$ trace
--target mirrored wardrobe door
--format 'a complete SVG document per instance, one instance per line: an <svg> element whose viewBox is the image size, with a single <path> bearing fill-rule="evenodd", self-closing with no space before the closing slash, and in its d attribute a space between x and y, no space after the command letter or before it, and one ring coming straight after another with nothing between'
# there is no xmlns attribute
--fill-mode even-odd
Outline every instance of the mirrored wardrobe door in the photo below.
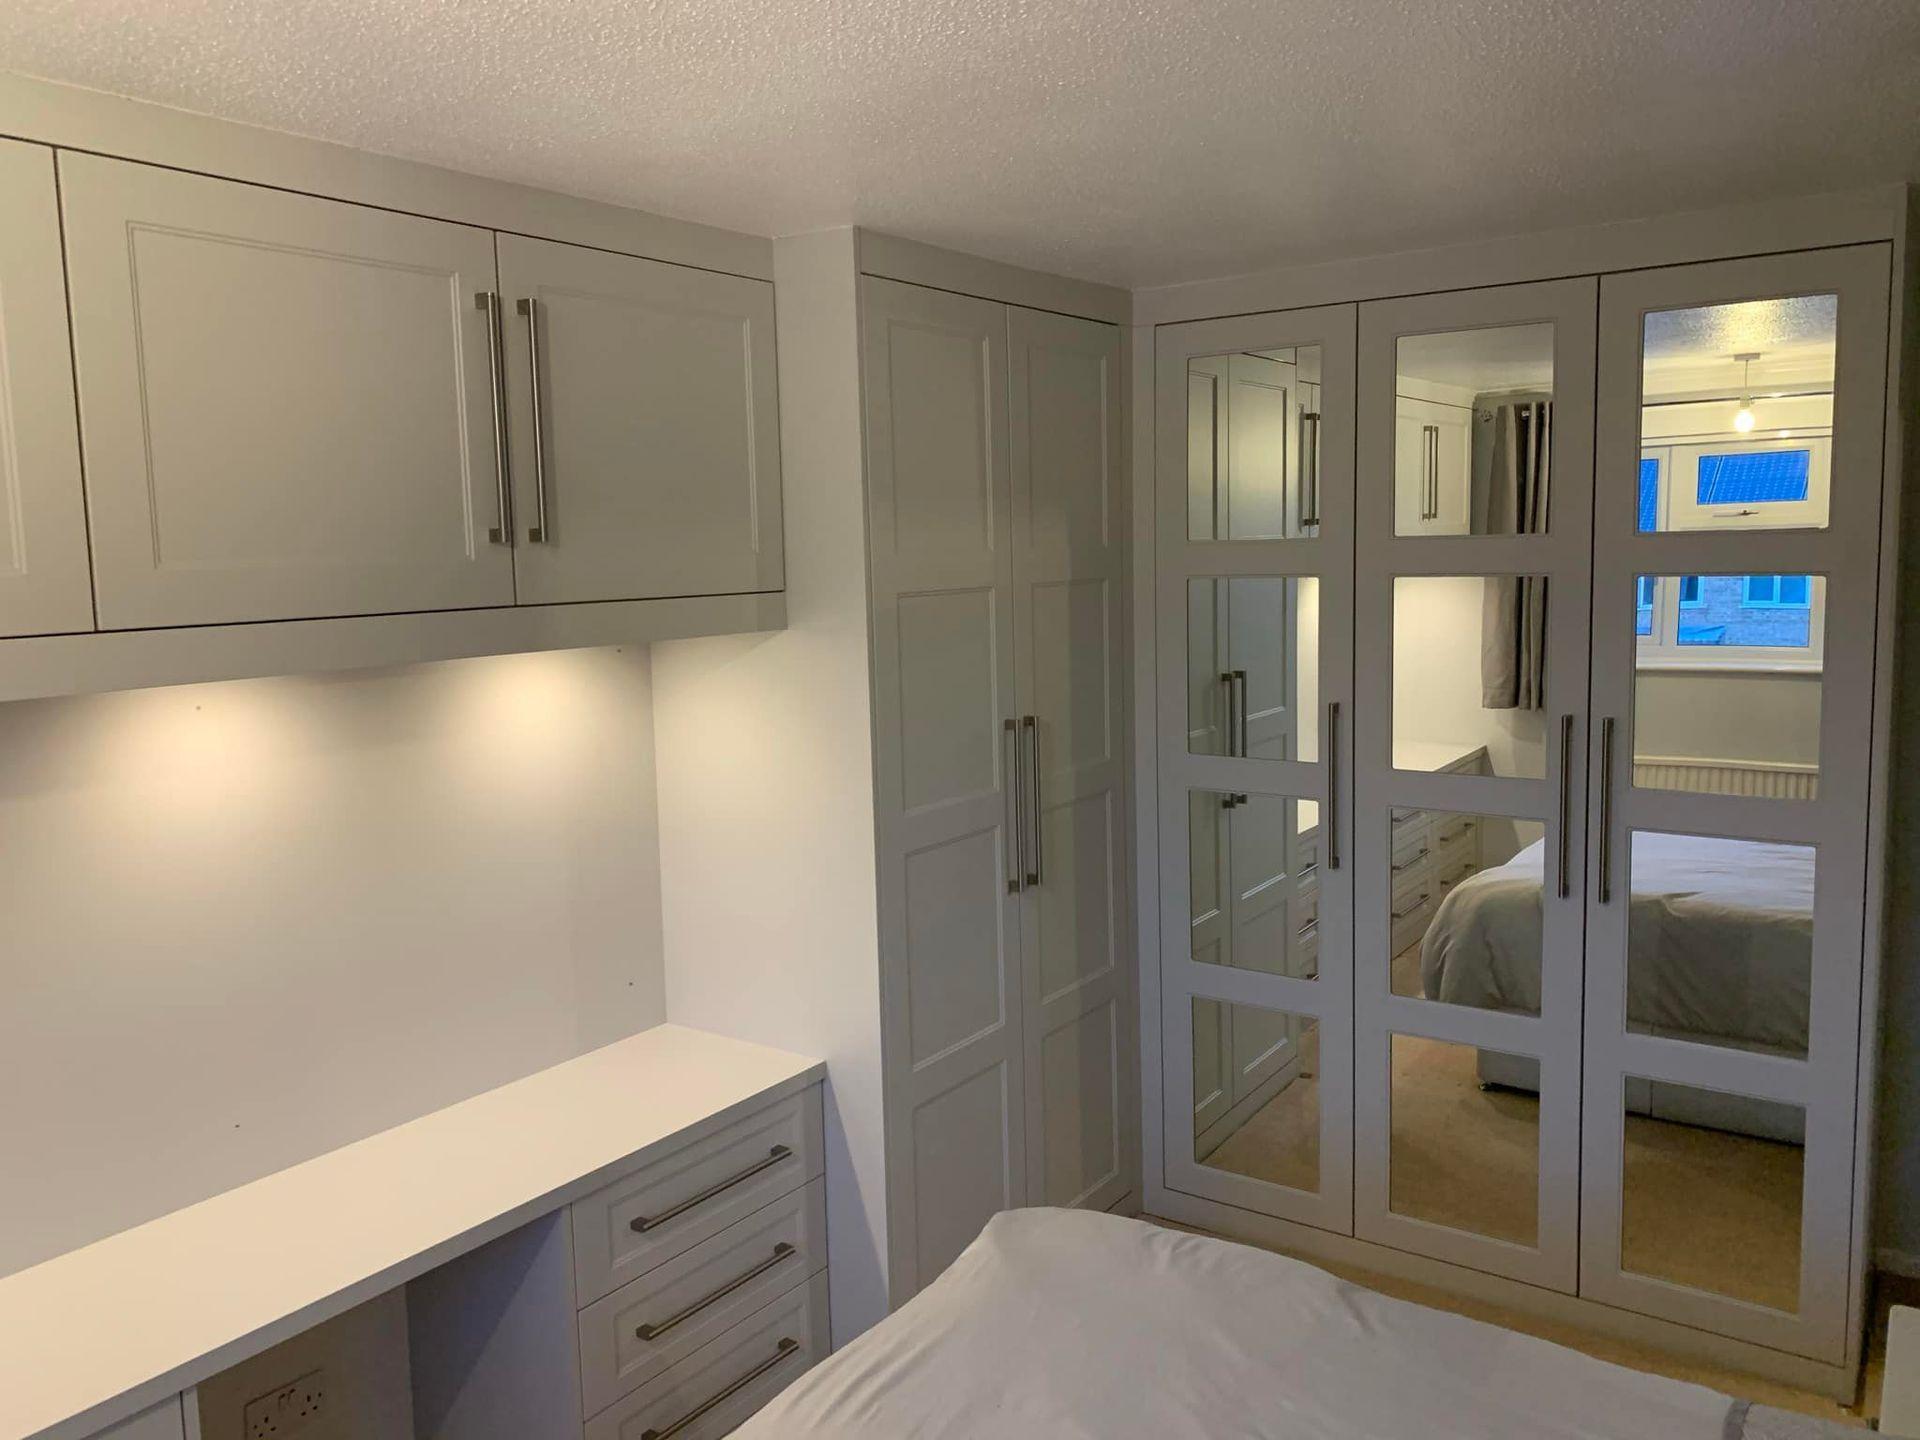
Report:
<svg viewBox="0 0 1920 1440"><path fill-rule="evenodd" d="M1577 1250L1584 773L1576 762L1587 719L1595 281L1577 280L1373 302L1360 308L1353 849L1357 1236L1547 1287L1574 1288Z"/></svg>
<svg viewBox="0 0 1920 1440"><path fill-rule="evenodd" d="M1160 749L1162 1099L1166 1185L1176 1190L1339 1231L1350 1231L1351 905L1340 820L1348 807L1341 761L1351 705L1353 307L1336 307L1161 328L1156 335L1158 701Z"/></svg>
<svg viewBox="0 0 1920 1440"><path fill-rule="evenodd" d="M1839 1364L1848 1348L1860 989L1889 257L1882 245L1607 276L1602 286L1594 602L1595 646L1581 1292L1593 1298Z"/></svg>

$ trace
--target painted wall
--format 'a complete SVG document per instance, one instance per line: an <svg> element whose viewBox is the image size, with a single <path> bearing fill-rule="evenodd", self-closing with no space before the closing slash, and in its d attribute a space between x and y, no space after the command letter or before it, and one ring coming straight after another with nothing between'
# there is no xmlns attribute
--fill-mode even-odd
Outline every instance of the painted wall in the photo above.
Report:
<svg viewBox="0 0 1920 1440"><path fill-rule="evenodd" d="M887 1314L884 1150L866 552L854 235L844 229L775 242L789 629L772 635L675 642L654 647L668 1009L674 1020L821 1057L829 1063L826 1122L833 1334L841 1345Z"/></svg>
<svg viewBox="0 0 1920 1440"><path fill-rule="evenodd" d="M0 1096L0 1275L606 1043L664 1018L650 684L647 654L605 650L493 658L339 677L248 681L0 705Z"/></svg>
<svg viewBox="0 0 1920 1440"><path fill-rule="evenodd" d="M1819 675L1708 672L1640 671L1636 681L1634 744L1636 755L1817 765L1822 687Z"/></svg>

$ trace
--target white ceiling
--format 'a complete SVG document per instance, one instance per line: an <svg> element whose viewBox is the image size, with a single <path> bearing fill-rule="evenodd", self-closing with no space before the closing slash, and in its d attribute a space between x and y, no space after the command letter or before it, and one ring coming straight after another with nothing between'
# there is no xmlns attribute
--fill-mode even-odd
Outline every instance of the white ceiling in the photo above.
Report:
<svg viewBox="0 0 1920 1440"><path fill-rule="evenodd" d="M372 149L770 235L856 222L1010 261L1137 286L1920 175L1920 4L1913 0L288 0L6 0L0 7L0 56L10 68Z"/></svg>

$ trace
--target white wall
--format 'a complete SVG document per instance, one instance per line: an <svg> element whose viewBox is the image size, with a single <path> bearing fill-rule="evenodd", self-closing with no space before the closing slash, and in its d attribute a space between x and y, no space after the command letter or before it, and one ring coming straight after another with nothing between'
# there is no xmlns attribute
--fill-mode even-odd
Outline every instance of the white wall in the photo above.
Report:
<svg viewBox="0 0 1920 1440"><path fill-rule="evenodd" d="M1643 670L1635 677L1634 746L1636 755L1817 765L1823 684L1816 674L1714 673Z"/></svg>
<svg viewBox="0 0 1920 1440"><path fill-rule="evenodd" d="M664 1017L648 656L604 650L482 659L340 677L243 681L0 706L0 1096L0 1275L623 1036Z"/></svg>
<svg viewBox="0 0 1920 1440"><path fill-rule="evenodd" d="M1417 697L1413 703L1393 705L1394 741L1457 742L1467 746L1486 745L1495 775L1538 777L1544 773L1544 718L1541 712L1487 709L1482 704L1480 657L1484 585L1478 576L1403 577L1395 583L1394 697Z"/></svg>
<svg viewBox="0 0 1920 1440"><path fill-rule="evenodd" d="M654 662L668 1012L674 1020L823 1057L828 1062L827 1125L831 1309L835 1344L843 1344L886 1314L885 1190L865 516L854 235L844 229L775 242L789 629L773 635L678 642L656 646Z"/></svg>

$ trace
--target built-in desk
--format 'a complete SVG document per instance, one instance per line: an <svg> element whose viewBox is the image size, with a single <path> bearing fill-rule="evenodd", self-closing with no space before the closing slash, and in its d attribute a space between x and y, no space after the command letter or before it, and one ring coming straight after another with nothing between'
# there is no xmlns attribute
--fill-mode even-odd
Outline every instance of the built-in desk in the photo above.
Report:
<svg viewBox="0 0 1920 1440"><path fill-rule="evenodd" d="M575 1314L649 1284L700 1286L703 1258L724 1267L729 1233L743 1246L786 1234L798 1248L777 1279L796 1315L781 1325L783 1335L824 1308L824 1240L814 1229L821 1160L819 1090L825 1066L806 1057L666 1024L0 1280L0 1440L76 1440L97 1435L305 1329L507 1238L547 1216L566 1225L563 1281L582 1282L565 1296L566 1353L579 1354ZM725 1373L717 1338L674 1369ZM615 1395L623 1382L610 1371L602 1392ZM661 1374L662 1404L679 1403ZM582 1415L554 1430L578 1433Z"/></svg>

